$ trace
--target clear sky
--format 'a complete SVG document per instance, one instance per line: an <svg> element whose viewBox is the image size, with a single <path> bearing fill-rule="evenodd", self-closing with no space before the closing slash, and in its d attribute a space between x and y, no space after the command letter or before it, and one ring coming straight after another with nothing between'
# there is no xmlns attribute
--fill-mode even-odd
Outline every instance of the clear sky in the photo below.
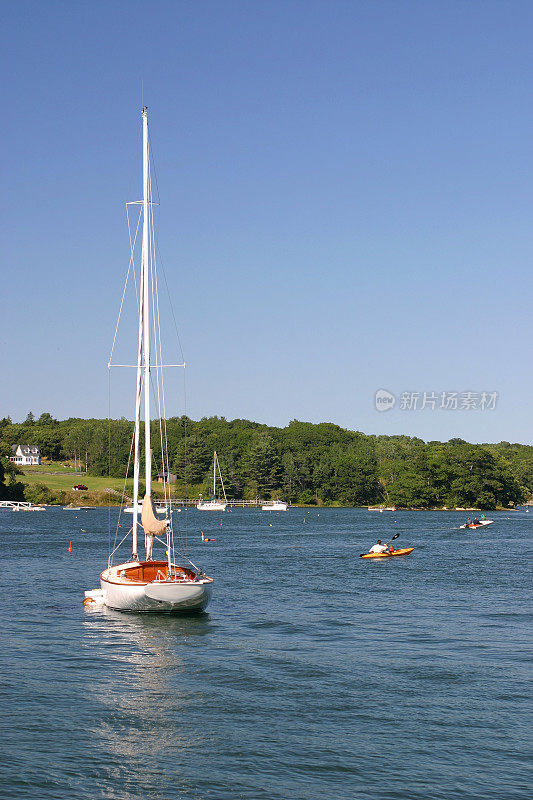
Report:
<svg viewBox="0 0 533 800"><path fill-rule="evenodd" d="M136 2L13 2L2 3L2 279L1 302L2 382L0 414L19 418L49 410L55 417L108 415L107 362L129 254L124 202L140 197L140 106L148 104L160 200L159 243L187 361L188 412L193 418L214 414L284 425L291 419L332 422L369 433L405 433L433 439L533 441L532 317L533 193L533 6L532 2L351 0ZM400 408L400 392L425 392L499 392L495 410L409 410ZM133 389L120 378L112 391L112 414L133 416ZM377 413L373 397L377 389L387 389L399 398L393 410ZM172 391L170 411L182 413L182 397Z"/></svg>

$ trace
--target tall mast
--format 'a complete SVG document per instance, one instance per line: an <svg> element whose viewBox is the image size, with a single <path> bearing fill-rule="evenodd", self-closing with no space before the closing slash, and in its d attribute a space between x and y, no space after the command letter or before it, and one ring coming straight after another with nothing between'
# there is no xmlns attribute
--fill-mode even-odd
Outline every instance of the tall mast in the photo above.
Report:
<svg viewBox="0 0 533 800"><path fill-rule="evenodd" d="M213 468L213 498L217 497L216 496L216 460L217 458L216 451L214 451Z"/></svg>
<svg viewBox="0 0 533 800"><path fill-rule="evenodd" d="M138 519L140 460L140 412L142 388L143 333L145 309L148 313L147 285L145 265L147 261L145 257L145 242L147 242L147 216L146 212L147 202L147 169L146 165L147 159L147 120L146 107L142 109L143 128L143 238L139 298L138 354L137 359L136 392L135 409L134 446L133 510L132 551L132 560L138 560L137 549Z"/></svg>
<svg viewBox="0 0 533 800"><path fill-rule="evenodd" d="M142 111L143 129L143 230L141 267L143 286L143 349L144 371L144 410L145 432L145 471L146 495L151 497L151 449L150 426L150 326L149 299L149 204L149 155L147 109L145 106Z"/></svg>

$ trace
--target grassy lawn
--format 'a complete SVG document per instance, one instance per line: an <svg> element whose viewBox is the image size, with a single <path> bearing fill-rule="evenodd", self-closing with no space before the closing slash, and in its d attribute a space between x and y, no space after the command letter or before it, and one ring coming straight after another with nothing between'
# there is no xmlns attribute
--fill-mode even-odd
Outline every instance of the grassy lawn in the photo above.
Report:
<svg viewBox="0 0 533 800"><path fill-rule="evenodd" d="M122 491L123 485L123 481L119 479L105 477L81 475L77 473L65 471L65 475L48 474L41 472L37 472L26 468L23 475L19 479L24 483L30 485L34 485L38 483L42 483L54 490L61 490L70 491L74 485L81 483L86 485L90 491L105 491L109 485L114 489Z"/></svg>
<svg viewBox="0 0 533 800"><path fill-rule="evenodd" d="M24 467L29 473L36 472L46 473L53 472L60 472L66 475L73 474L71 475L80 474L75 472L73 463L62 461L55 462L53 461L46 461L34 467Z"/></svg>
<svg viewBox="0 0 533 800"><path fill-rule="evenodd" d="M60 475L43 473L39 466L35 472L32 468L24 468L24 474L17 477L21 482L29 486L34 486L38 484L43 484L53 491L62 491L71 492L74 485L83 484L87 486L89 492L107 492L108 486L122 494L124 483L123 479L104 476L93 476L76 473L65 470L65 474ZM163 485L152 481L152 492L154 496L163 496ZM128 479L125 493L131 497L133 492L132 481ZM81 502L85 494L84 490L72 493Z"/></svg>

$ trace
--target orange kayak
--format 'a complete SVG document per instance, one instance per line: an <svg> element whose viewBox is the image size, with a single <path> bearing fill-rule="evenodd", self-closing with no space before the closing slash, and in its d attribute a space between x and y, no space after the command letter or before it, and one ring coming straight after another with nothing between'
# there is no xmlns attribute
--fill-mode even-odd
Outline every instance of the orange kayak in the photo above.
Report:
<svg viewBox="0 0 533 800"><path fill-rule="evenodd" d="M398 556L404 556L410 554L415 549L412 547L408 548L403 548L395 550L391 553L387 552L383 553L371 553L363 554L361 558L376 558L380 559Z"/></svg>

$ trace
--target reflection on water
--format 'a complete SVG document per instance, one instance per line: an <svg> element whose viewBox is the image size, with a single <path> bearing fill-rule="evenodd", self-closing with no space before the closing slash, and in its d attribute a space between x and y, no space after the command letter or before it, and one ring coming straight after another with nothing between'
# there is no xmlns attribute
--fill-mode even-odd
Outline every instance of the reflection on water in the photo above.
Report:
<svg viewBox="0 0 533 800"><path fill-rule="evenodd" d="M209 614L169 615L123 613L102 607L89 608L84 615L82 647L92 653L101 655L108 662L109 670L100 670L86 684L87 695L94 707L100 711L90 733L97 748L101 750L101 760L104 765L111 753L115 765L105 780L133 781L132 769L137 790L152 790L154 761L162 763L168 754L186 753L189 749L201 749L207 745L205 726L197 716L191 719L190 708L204 705L206 695L200 690L190 691L191 673L183 680L188 663L184 651L209 634L211 625ZM181 780L179 774L175 779L177 787ZM144 762L139 773L139 758Z"/></svg>

